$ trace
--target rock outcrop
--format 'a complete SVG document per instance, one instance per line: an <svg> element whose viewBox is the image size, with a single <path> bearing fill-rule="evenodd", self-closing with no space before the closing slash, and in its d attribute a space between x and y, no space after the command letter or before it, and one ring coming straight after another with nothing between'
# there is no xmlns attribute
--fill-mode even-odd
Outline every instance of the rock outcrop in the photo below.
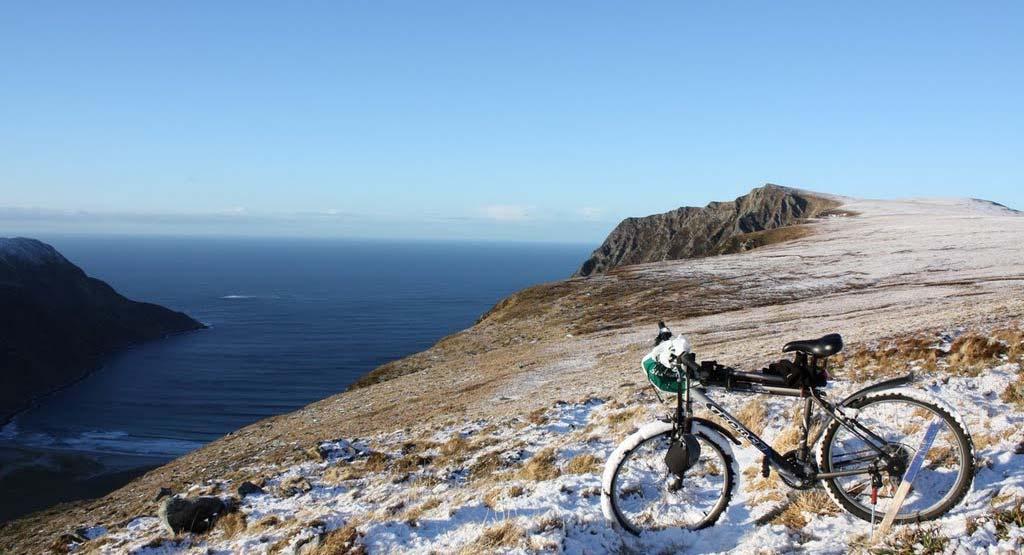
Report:
<svg viewBox="0 0 1024 555"><path fill-rule="evenodd" d="M219 517L232 509L230 504L217 497L211 496L206 496L190 499L179 496L175 496L164 499L160 504L158 510L158 516L165 528L175 534L184 532L197 533L204 533L213 527Z"/></svg>
<svg viewBox="0 0 1024 555"><path fill-rule="evenodd" d="M24 238L0 238L0 385L0 423L24 407L34 398L78 380L98 366L105 356L128 345L205 327L187 315L157 305L129 300L102 281L88 276L51 246L37 240Z"/></svg>
<svg viewBox="0 0 1024 555"><path fill-rule="evenodd" d="M784 228L838 206L838 202L810 193L768 183L731 202L711 202L705 208L683 207L661 214L623 220L573 276L586 276L604 273L617 266L691 258L737 252L800 235L798 231L771 234L767 232Z"/></svg>

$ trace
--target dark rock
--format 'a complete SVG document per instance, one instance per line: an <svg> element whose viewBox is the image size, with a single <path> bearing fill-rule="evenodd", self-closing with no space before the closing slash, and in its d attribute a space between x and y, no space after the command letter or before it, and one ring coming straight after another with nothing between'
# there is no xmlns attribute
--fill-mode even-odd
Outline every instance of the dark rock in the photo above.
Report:
<svg viewBox="0 0 1024 555"><path fill-rule="evenodd" d="M167 498L160 504L158 515L165 527L176 534L181 532L202 533L212 528L218 517L229 511L231 507L218 497L201 497L189 499L178 496Z"/></svg>
<svg viewBox="0 0 1024 555"><path fill-rule="evenodd" d="M4 385L0 390L0 422L29 404L32 399L74 382L96 368L104 357L127 346L181 332L199 329L205 326L186 315L157 305L129 300L119 294L104 282L88 276L49 245L33 239L19 238L0 238L0 377Z"/></svg>
<svg viewBox="0 0 1024 555"><path fill-rule="evenodd" d="M265 493L265 490L261 487L249 481L244 481L239 485L237 489L239 496L244 497L248 495L255 494L260 494Z"/></svg>
<svg viewBox="0 0 1024 555"><path fill-rule="evenodd" d="M760 232L785 227L818 215L839 205L835 201L794 189L768 184L730 202L711 202L705 208L683 207L661 214L623 220L574 275L585 276L604 273L615 267L636 264L740 252L775 240Z"/></svg>

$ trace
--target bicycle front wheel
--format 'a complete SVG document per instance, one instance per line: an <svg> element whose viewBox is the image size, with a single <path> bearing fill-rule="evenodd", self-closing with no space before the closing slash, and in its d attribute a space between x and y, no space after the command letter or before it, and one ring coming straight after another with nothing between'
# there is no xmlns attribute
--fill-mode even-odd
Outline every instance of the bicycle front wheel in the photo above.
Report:
<svg viewBox="0 0 1024 555"><path fill-rule="evenodd" d="M836 503L863 520L880 519L889 509L907 467L923 445L922 441L931 426L937 429L933 441L924 455L924 462L901 506L894 522L898 524L916 522L938 518L962 500L969 490L974 476L974 450L970 436L957 417L940 403L919 391L881 391L855 401L849 407L856 410L856 422L886 443L883 447L896 463L887 465L880 463L882 484L878 491L877 504L871 505L872 481L869 473L824 480L825 489ZM818 453L818 465L821 472L832 472L867 469L881 460L878 454L863 440L833 420L825 432Z"/></svg>
<svg viewBox="0 0 1024 555"><path fill-rule="evenodd" d="M714 524L727 507L736 482L735 463L728 442L717 433L695 423L693 432L702 450L696 464L687 470L681 480L670 472L664 460L671 442L671 425L666 423L646 426L625 440L612 456L606 469L602 503L606 514L627 531L635 535L648 531L672 528L700 529Z"/></svg>

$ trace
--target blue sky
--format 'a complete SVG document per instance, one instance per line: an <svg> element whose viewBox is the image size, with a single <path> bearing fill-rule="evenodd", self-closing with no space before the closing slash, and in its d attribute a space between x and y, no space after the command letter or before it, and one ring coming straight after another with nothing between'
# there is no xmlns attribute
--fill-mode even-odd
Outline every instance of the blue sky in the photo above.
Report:
<svg viewBox="0 0 1024 555"><path fill-rule="evenodd" d="M141 233L292 235L598 241L622 218L733 198L765 182L864 197L973 196L1024 208L1024 5L1019 2L615 2L467 2L122 2L8 3L0 13L0 235L61 231Z"/></svg>

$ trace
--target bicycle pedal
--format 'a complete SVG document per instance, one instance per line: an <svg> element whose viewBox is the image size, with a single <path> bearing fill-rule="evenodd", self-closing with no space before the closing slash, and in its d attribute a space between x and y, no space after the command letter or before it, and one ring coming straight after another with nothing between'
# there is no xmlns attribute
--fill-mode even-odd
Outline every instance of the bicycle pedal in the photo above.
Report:
<svg viewBox="0 0 1024 555"><path fill-rule="evenodd" d="M768 478L770 473L770 469L767 457L763 457L762 460L761 470L761 474L763 478Z"/></svg>

